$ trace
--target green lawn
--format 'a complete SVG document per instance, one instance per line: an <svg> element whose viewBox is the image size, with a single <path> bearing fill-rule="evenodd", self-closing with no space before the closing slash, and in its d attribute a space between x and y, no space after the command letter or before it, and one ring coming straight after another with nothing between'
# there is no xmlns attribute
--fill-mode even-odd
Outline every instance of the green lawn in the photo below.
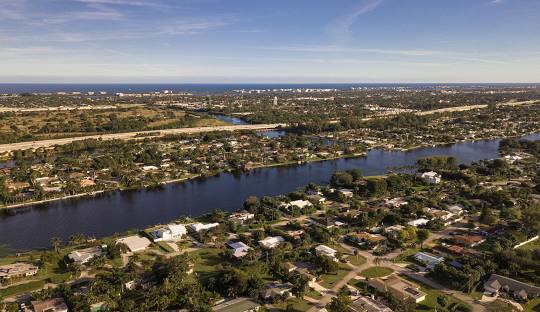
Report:
<svg viewBox="0 0 540 312"><path fill-rule="evenodd" d="M356 266L358 266L363 264L367 261L366 260L363 256L359 255L356 256L352 255L353 256L348 256L346 259L352 264Z"/></svg>
<svg viewBox="0 0 540 312"><path fill-rule="evenodd" d="M394 271L393 269L385 267L375 266L362 271L359 275L360 275L367 278L374 278L387 276L393 273Z"/></svg>
<svg viewBox="0 0 540 312"><path fill-rule="evenodd" d="M348 266L344 264L340 264L338 271L336 273L326 274L321 275L319 284L322 286L326 288L332 288L336 282L340 281L350 270Z"/></svg>
<svg viewBox="0 0 540 312"><path fill-rule="evenodd" d="M198 250L189 253L190 255L195 257L194 270L204 280L206 280L216 273L216 265L222 264L227 261L218 254L221 252L219 249L211 248L206 248Z"/></svg>
<svg viewBox="0 0 540 312"><path fill-rule="evenodd" d="M306 311L311 308L313 304L303 299L301 299L294 297L292 297L283 302L272 305L275 307L280 311L285 311L288 305L292 305L294 311L297 312L301 312Z"/></svg>
<svg viewBox="0 0 540 312"><path fill-rule="evenodd" d="M540 298L535 298L537 299L530 300L527 304L523 305L522 305L524 309L525 312L539 312L540 310Z"/></svg>
<svg viewBox="0 0 540 312"><path fill-rule="evenodd" d="M45 286L45 281L36 281L11 287L4 289L0 289L0 299L1 299L22 293L37 290Z"/></svg>
<svg viewBox="0 0 540 312"><path fill-rule="evenodd" d="M171 253L176 251L167 243L165 242L156 242L158 243L154 243L159 247L159 249L167 253Z"/></svg>

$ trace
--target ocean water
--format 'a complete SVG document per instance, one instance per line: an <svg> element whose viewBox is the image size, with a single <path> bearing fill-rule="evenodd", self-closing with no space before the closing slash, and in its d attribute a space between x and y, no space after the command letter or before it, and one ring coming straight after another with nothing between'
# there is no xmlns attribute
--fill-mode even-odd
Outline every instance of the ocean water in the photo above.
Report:
<svg viewBox="0 0 540 312"><path fill-rule="evenodd" d="M509 83L501 84L485 84L481 83L463 84L456 83L452 84L421 83L417 84L411 83L407 84L387 83L321 83L299 84L276 83L274 84L243 84L239 83L227 84L169 84L165 83L159 84L138 84L134 83L128 84L62 84L37 83L0 83L0 94L37 93L60 92L87 92L92 91L96 92L103 91L110 93L121 92L127 93L154 92L166 90L177 92L189 92L195 94L217 94L240 89L250 90L251 89L269 89L308 88L349 90L352 88L364 87L371 88L380 87L393 88L402 87L420 89L446 87L458 88L493 87L540 87L540 84L513 84Z"/></svg>

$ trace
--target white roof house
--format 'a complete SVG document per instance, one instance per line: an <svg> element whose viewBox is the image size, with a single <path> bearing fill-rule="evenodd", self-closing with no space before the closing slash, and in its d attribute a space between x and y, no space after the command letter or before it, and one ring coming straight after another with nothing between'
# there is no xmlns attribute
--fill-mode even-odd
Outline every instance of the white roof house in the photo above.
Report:
<svg viewBox="0 0 540 312"><path fill-rule="evenodd" d="M441 175L436 172L432 171L428 171L430 172L425 172L421 174L421 178L428 183L433 184L437 184L441 182Z"/></svg>
<svg viewBox="0 0 540 312"><path fill-rule="evenodd" d="M312 204L310 201L304 200L295 200L290 202L285 206L289 207L294 206L299 208L303 208L312 206Z"/></svg>
<svg viewBox="0 0 540 312"><path fill-rule="evenodd" d="M446 209L456 215L460 215L462 214L464 210L463 206L459 205L454 205L450 206Z"/></svg>
<svg viewBox="0 0 540 312"><path fill-rule="evenodd" d="M193 224L189 224L187 227L194 232L199 232L203 230L208 230L215 227L219 226L219 223L209 223L205 224L199 223L192 223Z"/></svg>
<svg viewBox="0 0 540 312"><path fill-rule="evenodd" d="M122 243L126 245L131 252L135 252L144 250L152 243L147 238L138 236L139 235L133 235L135 236L131 236L123 238L117 240L116 243Z"/></svg>
<svg viewBox="0 0 540 312"><path fill-rule="evenodd" d="M418 261L422 263L426 266L426 268L430 270L434 268L435 266L444 261L444 257L437 257L437 256L422 252L419 252L414 255L414 258Z"/></svg>
<svg viewBox="0 0 540 312"><path fill-rule="evenodd" d="M95 247L87 248L85 249L75 250L68 254L68 258L74 262L76 263L83 264L87 263L89 260L95 257L99 256L104 255L104 253L101 247L97 246Z"/></svg>
<svg viewBox="0 0 540 312"><path fill-rule="evenodd" d="M233 256L237 258L240 258L245 256L251 248L251 247L242 242L228 242L227 244L233 251Z"/></svg>
<svg viewBox="0 0 540 312"><path fill-rule="evenodd" d="M413 220L407 223L408 225L416 227L426 225L429 221L428 219L422 218L418 218L420 219Z"/></svg>
<svg viewBox="0 0 540 312"><path fill-rule="evenodd" d="M320 245L315 248L315 250L317 255L322 256L327 256L332 258L335 259L337 251L325 245Z"/></svg>
<svg viewBox="0 0 540 312"><path fill-rule="evenodd" d="M278 246L283 242L285 241L283 237L281 236L276 236L274 237L268 237L264 239L259 241L259 244L263 247L270 249L274 248Z"/></svg>
<svg viewBox="0 0 540 312"><path fill-rule="evenodd" d="M154 242L179 240L187 233L186 226L179 224L170 224L152 232L151 235L154 241Z"/></svg>
<svg viewBox="0 0 540 312"><path fill-rule="evenodd" d="M346 197L352 197L354 195L354 191L351 189L341 189L338 191Z"/></svg>

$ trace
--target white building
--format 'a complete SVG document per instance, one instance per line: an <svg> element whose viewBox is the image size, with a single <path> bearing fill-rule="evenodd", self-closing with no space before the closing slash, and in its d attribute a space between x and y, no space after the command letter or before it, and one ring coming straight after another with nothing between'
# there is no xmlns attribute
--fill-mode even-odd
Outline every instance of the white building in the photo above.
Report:
<svg viewBox="0 0 540 312"><path fill-rule="evenodd" d="M104 253L101 247L98 246L89 248L84 249L76 250L68 254L68 258L74 262L80 264L84 264L88 262L92 258L104 255Z"/></svg>
<svg viewBox="0 0 540 312"><path fill-rule="evenodd" d="M341 189L338 191L346 197L353 197L354 193L354 191L350 189Z"/></svg>
<svg viewBox="0 0 540 312"><path fill-rule="evenodd" d="M213 228L219 226L219 223L210 223L206 224L198 223L192 223L187 226L191 231L195 232L199 232L203 230L208 230Z"/></svg>
<svg viewBox="0 0 540 312"><path fill-rule="evenodd" d="M428 270L432 270L435 266L444 261L444 257L438 257L427 253L421 252L419 252L414 255L415 260L425 265Z"/></svg>
<svg viewBox="0 0 540 312"><path fill-rule="evenodd" d="M432 184L437 184L441 182L441 175L436 172L432 171L428 172L425 172L421 174L421 178L426 182Z"/></svg>
<svg viewBox="0 0 540 312"><path fill-rule="evenodd" d="M244 257L248 253L251 248L249 246L242 242L228 242L227 244L229 248L233 250L233 255L235 258L239 258Z"/></svg>
<svg viewBox="0 0 540 312"><path fill-rule="evenodd" d="M464 210L463 206L459 205L451 205L446 209L454 214L459 216L459 215L463 214Z"/></svg>
<svg viewBox="0 0 540 312"><path fill-rule="evenodd" d="M420 218L415 220L414 220L407 223L408 225L416 227L421 226L422 226L426 225L429 221L429 220L424 218Z"/></svg>
<svg viewBox="0 0 540 312"><path fill-rule="evenodd" d="M287 204L286 205L287 208L294 207L302 209L306 207L311 207L312 205L313 204L309 201L305 200L294 200L296 201L292 201Z"/></svg>
<svg viewBox="0 0 540 312"><path fill-rule="evenodd" d="M167 226L154 231L151 234L154 242L165 241L172 241L181 239L187 233L186 226L179 224L169 224Z"/></svg>
<svg viewBox="0 0 540 312"><path fill-rule="evenodd" d="M117 240L116 243L122 243L126 245L131 252L135 252L145 250L152 243L147 238L138 236L139 235L133 235L135 236L131 236L123 238Z"/></svg>
<svg viewBox="0 0 540 312"><path fill-rule="evenodd" d="M331 258L337 261L336 256L337 251L325 245L320 245L315 248L315 250L317 255L320 256L326 256Z"/></svg>
<svg viewBox="0 0 540 312"><path fill-rule="evenodd" d="M259 241L259 243L262 247L270 249L272 249L278 246L283 242L285 241L283 237L281 236L276 236L274 237L268 237L264 239Z"/></svg>

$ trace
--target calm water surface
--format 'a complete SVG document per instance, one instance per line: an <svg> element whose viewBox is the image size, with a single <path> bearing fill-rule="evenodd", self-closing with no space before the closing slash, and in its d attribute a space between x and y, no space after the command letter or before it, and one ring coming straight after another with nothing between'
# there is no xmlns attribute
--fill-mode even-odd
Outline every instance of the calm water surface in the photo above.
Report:
<svg viewBox="0 0 540 312"><path fill-rule="evenodd" d="M112 192L94 197L60 201L9 211L0 217L0 246L23 250L50 246L50 237L58 236L65 240L74 233L81 233L101 237L136 228L141 228L160 223L164 223L182 216L198 216L217 208L227 211L233 211L239 209L246 198L251 195L259 196L283 194L294 190L311 182L326 183L334 171L360 168L367 175L383 174L390 167L413 165L418 158L434 155L447 155L456 156L461 163L469 163L476 160L494 158L498 156L497 152L499 140L468 142L444 146L418 149L407 152L395 152L379 150L371 150L366 157L343 159L292 166L256 169L249 173L235 174L222 174L218 176L193 180L182 183L170 184L156 190L125 191ZM526 137L530 139L540 139L540 133Z"/></svg>

